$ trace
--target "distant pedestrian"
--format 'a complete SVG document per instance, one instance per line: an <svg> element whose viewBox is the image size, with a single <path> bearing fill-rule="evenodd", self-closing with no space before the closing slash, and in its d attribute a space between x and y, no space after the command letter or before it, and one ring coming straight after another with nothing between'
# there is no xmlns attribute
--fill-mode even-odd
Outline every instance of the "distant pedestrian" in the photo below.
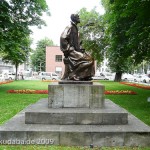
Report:
<svg viewBox="0 0 150 150"><path fill-rule="evenodd" d="M22 80L24 80L24 77L22 72L20 73L21 79Z"/></svg>

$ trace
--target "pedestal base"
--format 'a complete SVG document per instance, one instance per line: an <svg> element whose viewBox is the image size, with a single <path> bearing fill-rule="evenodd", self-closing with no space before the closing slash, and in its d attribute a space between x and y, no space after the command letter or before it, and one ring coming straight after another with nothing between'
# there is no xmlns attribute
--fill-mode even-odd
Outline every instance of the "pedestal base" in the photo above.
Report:
<svg viewBox="0 0 150 150"><path fill-rule="evenodd" d="M90 146L92 143L94 146L100 146L98 147L107 146L135 146L133 147L139 146L143 146L145 147L150 146L150 127L146 125L138 119L132 115L130 113L129 115L128 124L124 125L61 125L39 124L25 124L25 112L29 112L33 111L35 105L44 105L41 103L46 103L47 99L43 99L27 108L19 113L6 123L4 125L0 126L0 139L1 143L0 144L36 144L40 144L72 146ZM118 107L117 105L106 99L107 104L114 108ZM45 106L46 108L47 106L48 102ZM43 110L38 110L41 111Z"/></svg>

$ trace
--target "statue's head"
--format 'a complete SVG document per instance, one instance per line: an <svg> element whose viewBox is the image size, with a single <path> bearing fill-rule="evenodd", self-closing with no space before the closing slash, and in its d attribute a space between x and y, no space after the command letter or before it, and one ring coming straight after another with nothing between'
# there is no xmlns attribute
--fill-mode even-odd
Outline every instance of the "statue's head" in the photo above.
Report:
<svg viewBox="0 0 150 150"><path fill-rule="evenodd" d="M80 23L80 18L78 14L71 14L71 17L70 17L73 22L77 24L78 23Z"/></svg>

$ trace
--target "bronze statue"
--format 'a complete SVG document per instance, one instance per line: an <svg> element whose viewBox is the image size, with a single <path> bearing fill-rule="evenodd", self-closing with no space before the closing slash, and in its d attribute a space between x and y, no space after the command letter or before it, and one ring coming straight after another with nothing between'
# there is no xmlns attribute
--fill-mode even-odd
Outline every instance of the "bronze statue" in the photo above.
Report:
<svg viewBox="0 0 150 150"><path fill-rule="evenodd" d="M64 54L64 59L65 69L64 74L62 78L62 80L69 80L82 81L86 81L91 80L95 73L94 60L90 55L86 53L84 49L82 48L80 38L79 40L79 35L78 31L77 24L80 23L80 19L78 14L72 14L71 17L71 24L65 28L64 32L61 34L60 41L60 48Z"/></svg>

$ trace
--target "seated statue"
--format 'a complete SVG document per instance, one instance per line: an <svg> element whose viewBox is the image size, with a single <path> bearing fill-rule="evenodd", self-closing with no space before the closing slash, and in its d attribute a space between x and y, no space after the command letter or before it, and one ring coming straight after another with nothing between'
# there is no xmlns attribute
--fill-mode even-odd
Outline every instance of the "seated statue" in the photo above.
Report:
<svg viewBox="0 0 150 150"><path fill-rule="evenodd" d="M65 28L65 29L61 35L60 40L60 48L63 53L64 53L64 59L65 69L64 74L62 78L62 80L70 80L81 81L85 81L92 80L92 75L93 77L95 73L94 60L88 53L87 54L83 48L82 48L80 40L78 31L77 24L80 23L80 19L78 14L72 14L71 17L71 24Z"/></svg>

